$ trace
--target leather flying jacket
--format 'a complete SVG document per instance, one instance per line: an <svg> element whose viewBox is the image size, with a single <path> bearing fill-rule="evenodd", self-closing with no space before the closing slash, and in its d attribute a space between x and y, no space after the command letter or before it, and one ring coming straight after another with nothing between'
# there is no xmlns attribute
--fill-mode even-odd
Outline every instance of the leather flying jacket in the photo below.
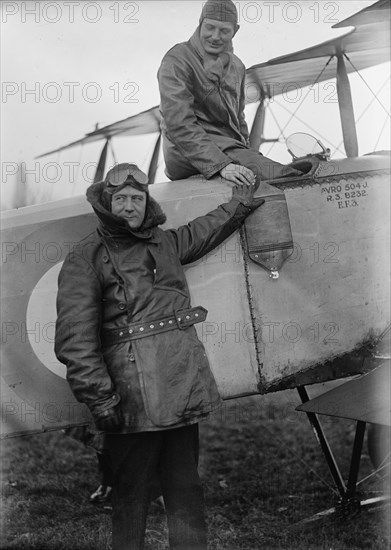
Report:
<svg viewBox="0 0 391 550"><path fill-rule="evenodd" d="M145 220L138 231L131 230L125 220L106 210L101 202L102 184L94 184L87 190L87 197L101 222L97 230L81 241L66 258L59 276L55 349L58 359L67 366L67 379L76 398L87 405L94 416L119 404L124 418L123 433L165 429L195 422L218 407L221 401L203 345L198 339L194 326L153 333L139 339L107 342L104 335L111 332L119 333L131 323L145 323L149 326L181 309L191 307L188 287L182 266L201 258L224 240L239 227L251 210L235 199L177 229L164 230L159 227L166 219L159 205L152 197L148 197Z"/></svg>
<svg viewBox="0 0 391 550"><path fill-rule="evenodd" d="M219 58L215 63L209 63L199 38L199 27L190 40L176 45L167 52L163 59L158 72L158 78L161 100L160 109L162 117L161 125L164 139L165 161L170 173L170 164L175 172L175 161L184 158L192 164L196 170L207 178L210 178L233 161L223 152L231 147L243 148L249 145L249 135L244 115L245 95L244 85L245 79L245 68L241 60L230 51L224 52L229 62L224 64Z"/></svg>

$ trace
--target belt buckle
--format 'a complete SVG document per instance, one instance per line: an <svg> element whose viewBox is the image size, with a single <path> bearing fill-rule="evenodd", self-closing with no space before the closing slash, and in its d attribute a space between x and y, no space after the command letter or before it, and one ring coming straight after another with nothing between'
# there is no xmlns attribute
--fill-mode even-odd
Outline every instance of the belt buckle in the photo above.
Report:
<svg viewBox="0 0 391 550"><path fill-rule="evenodd" d="M180 308L178 309L174 309L174 314L177 325L177 326L180 330L184 330L189 327L185 326L187 325L183 326L182 323L184 320L184 315L181 315L180 312L184 312L189 308Z"/></svg>

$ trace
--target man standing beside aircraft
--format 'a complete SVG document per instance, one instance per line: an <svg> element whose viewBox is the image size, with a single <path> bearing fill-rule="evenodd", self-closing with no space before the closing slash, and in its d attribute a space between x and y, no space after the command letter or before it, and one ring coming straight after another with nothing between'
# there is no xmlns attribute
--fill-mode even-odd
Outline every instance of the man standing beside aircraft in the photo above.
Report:
<svg viewBox="0 0 391 550"><path fill-rule="evenodd" d="M109 171L104 182L91 185L86 195L100 221L99 228L79 243L66 259L59 276L55 349L58 359L67 366L67 379L77 399L89 407L98 430L104 432L113 470L113 550L138 550L143 548L148 505L150 501L151 481L158 472L168 518L170 548L178 550L206 550L203 492L197 470L198 456L198 422L220 406L221 399L204 350L193 325L205 319L207 311L201 307L191 307L189 291L182 266L203 257L239 228L246 217L265 201L253 197L253 186L234 187L232 199L214 210L177 229L162 230L159 226L167 220L159 205L149 194L147 176L132 164L120 164Z"/></svg>
<svg viewBox="0 0 391 550"><path fill-rule="evenodd" d="M180 179L201 173L207 178L219 175L233 183L241 185L288 176L298 176L302 173L289 166L281 165L250 148L248 130L244 115L245 95L245 66L233 52L232 40L239 28L236 8L232 0L208 0L203 7L198 27L188 42L177 44L167 52L162 61L158 74L161 102L160 107L162 118L163 150L167 176L171 179Z"/></svg>

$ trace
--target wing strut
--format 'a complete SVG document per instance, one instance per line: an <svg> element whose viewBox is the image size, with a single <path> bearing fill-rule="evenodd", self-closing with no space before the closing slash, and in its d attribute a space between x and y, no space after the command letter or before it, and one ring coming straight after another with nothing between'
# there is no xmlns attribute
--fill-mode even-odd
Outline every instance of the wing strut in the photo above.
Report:
<svg viewBox="0 0 391 550"><path fill-rule="evenodd" d="M93 183L96 183L102 181L104 177L108 146L111 139L107 139L101 153L96 170Z"/></svg>
<svg viewBox="0 0 391 550"><path fill-rule="evenodd" d="M358 144L353 106L350 85L345 65L343 52L339 52L337 56L337 90L343 138L345 150L347 157L358 157Z"/></svg>
<svg viewBox="0 0 391 550"><path fill-rule="evenodd" d="M250 134L250 145L252 149L258 151L263 141L264 130L265 120L265 99L266 98L262 97L256 111Z"/></svg>
<svg viewBox="0 0 391 550"><path fill-rule="evenodd" d="M150 163L148 171L148 178L150 183L154 183L155 181L158 161L160 149L161 139L161 132L159 132L159 135L155 145Z"/></svg>

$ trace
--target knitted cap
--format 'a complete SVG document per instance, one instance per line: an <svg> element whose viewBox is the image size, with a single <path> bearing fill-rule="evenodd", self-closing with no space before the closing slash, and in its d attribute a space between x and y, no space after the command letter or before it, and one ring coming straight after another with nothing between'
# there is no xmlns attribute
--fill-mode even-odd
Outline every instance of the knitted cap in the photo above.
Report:
<svg viewBox="0 0 391 550"><path fill-rule="evenodd" d="M199 22L201 24L204 18L225 22L229 22L233 23L236 29L238 22L238 16L236 8L234 3L230 0L208 0L204 5L202 11Z"/></svg>

